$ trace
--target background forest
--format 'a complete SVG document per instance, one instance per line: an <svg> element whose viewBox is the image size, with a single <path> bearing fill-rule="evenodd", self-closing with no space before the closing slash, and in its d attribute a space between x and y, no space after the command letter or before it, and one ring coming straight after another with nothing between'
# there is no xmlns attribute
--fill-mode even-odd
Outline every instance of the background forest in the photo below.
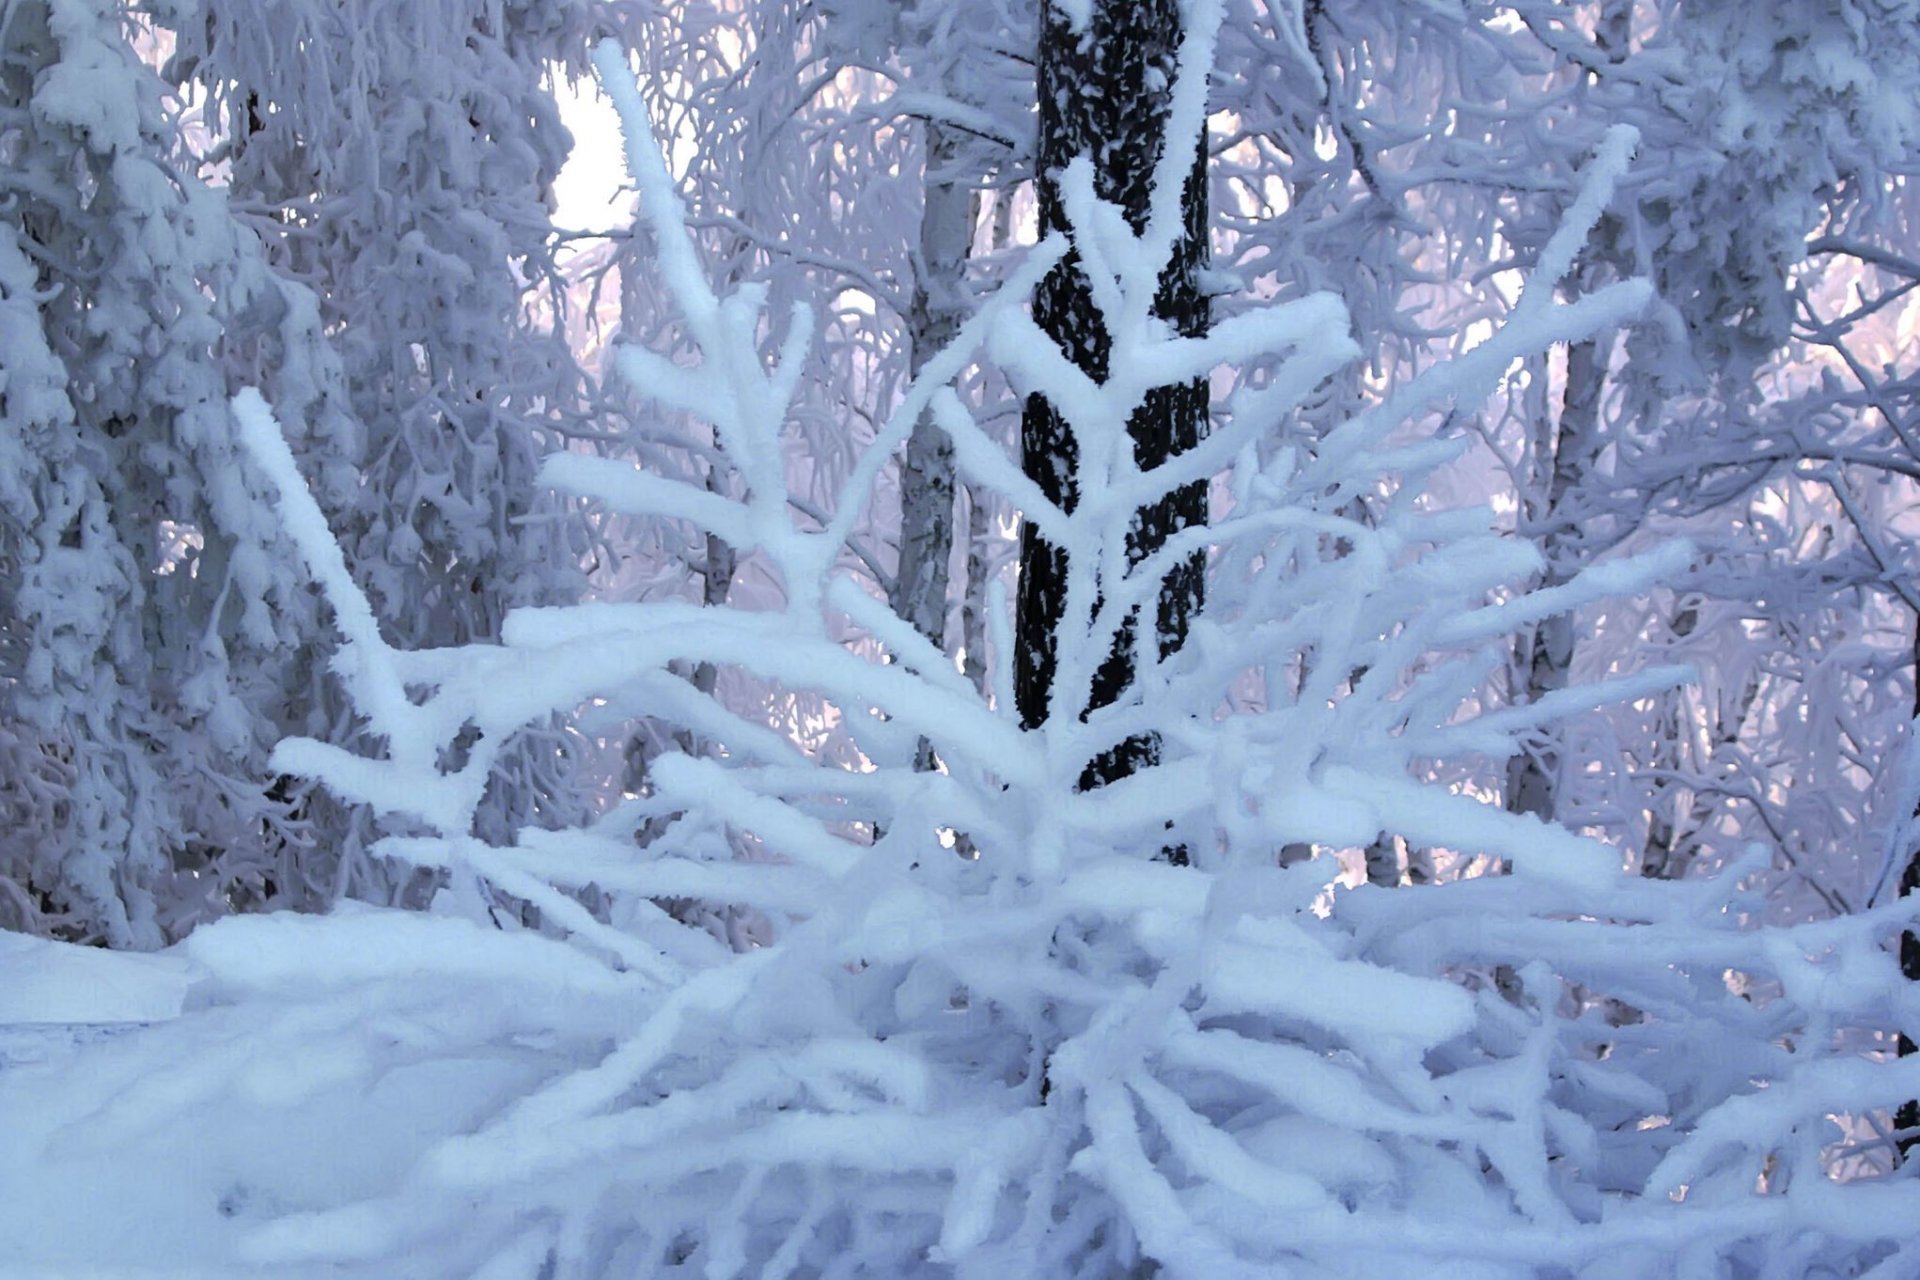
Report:
<svg viewBox="0 0 1920 1280"><path fill-rule="evenodd" d="M1903 0L687 0L0 0L0 1132L0 1264L133 1275L1548 1277L1920 1277L1920 1055L1920 751L1920 228L1920 6ZM574 147L561 106L597 93L613 106L632 190L613 211L555 198Z"/></svg>

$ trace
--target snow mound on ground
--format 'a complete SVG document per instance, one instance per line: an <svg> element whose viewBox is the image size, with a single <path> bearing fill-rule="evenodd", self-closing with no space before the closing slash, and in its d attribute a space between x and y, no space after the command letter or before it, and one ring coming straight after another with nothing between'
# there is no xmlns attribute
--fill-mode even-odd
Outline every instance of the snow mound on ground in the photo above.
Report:
<svg viewBox="0 0 1920 1280"><path fill-rule="evenodd" d="M221 996L337 990L414 973L483 984L516 983L584 996L613 994L624 986L617 974L579 950L532 933L503 933L463 919L364 909L345 904L328 917L282 914L228 918L197 930L178 949L209 977Z"/></svg>
<svg viewBox="0 0 1920 1280"><path fill-rule="evenodd" d="M416 1188L430 1152L483 1129L517 1101L598 1061L621 1030L641 1022L655 999L639 981L540 936L450 918L352 907L332 915L235 918L206 926L164 955L136 956L0 935L0 999L9 1013L40 1019L0 1027L0 1276L285 1277L289 1280L379 1280L476 1274L511 1229L459 1189L437 1198L436 1246L396 1270L380 1207ZM289 1257L283 1241L322 1221L328 1258ZM87 1026L111 1011L137 1020ZM267 1260L259 1250L277 1240L281 1251Z"/></svg>
<svg viewBox="0 0 1920 1280"><path fill-rule="evenodd" d="M164 1021L179 1016L195 976L191 962L182 955L117 952L0 932L0 1025L135 1023Z"/></svg>

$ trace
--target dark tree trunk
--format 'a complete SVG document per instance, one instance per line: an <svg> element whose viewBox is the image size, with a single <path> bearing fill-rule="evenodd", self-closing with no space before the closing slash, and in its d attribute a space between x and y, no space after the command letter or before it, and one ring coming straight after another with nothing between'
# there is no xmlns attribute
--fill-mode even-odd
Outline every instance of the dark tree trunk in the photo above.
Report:
<svg viewBox="0 0 1920 1280"><path fill-rule="evenodd" d="M1896 1109L1894 1120L1896 1130L1907 1131L1897 1141L1898 1161L1903 1164L1912 1157L1916 1147L1920 1147L1920 1100L1909 1100ZM1910 930L1902 932L1899 948L1899 963L1903 975L1909 982L1920 982L1920 934ZM1900 879L1898 893L1903 898L1920 892L1920 850L1910 856ZM1916 614L1913 646L1914 664L1914 712L1916 725L1920 725L1920 614ZM1899 1032L1896 1043L1898 1057L1909 1057L1920 1051L1920 1045L1903 1032ZM1920 742L1909 742L1908 750L1920 749Z"/></svg>
<svg viewBox="0 0 1920 1280"><path fill-rule="evenodd" d="M1165 134L1182 28L1179 0L1095 0L1086 29L1076 32L1056 6L1046 7L1040 38L1038 180L1039 214L1043 231L1069 234L1058 182L1067 166L1082 154L1092 158L1097 195L1121 209L1137 234L1147 223L1152 174L1165 145L1191 148L1194 159L1183 190L1184 230L1160 282L1154 313L1184 336L1204 333L1210 308L1197 276L1207 257L1204 136L1168 140ZM1023 533L1020 564L1014 695L1023 726L1036 727L1045 720L1056 671L1065 592L1066 556L1028 524ZM1035 297L1035 320L1077 366L1098 381L1107 378L1111 343L1075 255L1070 253L1042 284ZM1198 443L1207 418L1207 385L1197 381L1154 389L1127 424L1140 468L1151 468ZM1067 424L1045 398L1035 394L1026 403L1022 426L1022 467L1054 503L1070 513L1078 501L1078 446ZM1177 530L1206 522L1206 485L1194 482L1138 513L1128 540L1129 562L1138 563ZM1164 657L1180 647L1201 601L1204 559L1199 554L1167 575L1153 621L1158 653ZM1128 775L1158 759L1158 739L1141 735L1090 760L1080 785L1090 788ZM1115 702L1134 680L1132 625L1095 676L1089 711Z"/></svg>
<svg viewBox="0 0 1920 1280"><path fill-rule="evenodd" d="M1897 1130L1906 1131L1896 1140L1901 1163L1911 1158L1916 1147L1920 1145L1920 1100L1908 1100L1896 1110L1894 1121ZM1902 973L1909 982L1920 982L1920 934L1905 930L1900 937L1899 960ZM1900 882L1900 896L1905 897L1920 891L1920 853L1908 862ZM1914 1041L1903 1032L1897 1036L1897 1052L1900 1057L1911 1056L1920 1050Z"/></svg>

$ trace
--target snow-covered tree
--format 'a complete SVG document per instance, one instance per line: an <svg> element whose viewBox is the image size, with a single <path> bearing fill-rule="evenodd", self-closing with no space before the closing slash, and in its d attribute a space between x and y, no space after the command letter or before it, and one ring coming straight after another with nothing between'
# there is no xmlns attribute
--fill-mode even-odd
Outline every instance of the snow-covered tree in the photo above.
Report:
<svg viewBox="0 0 1920 1280"><path fill-rule="evenodd" d="M556 265L551 186L572 145L549 88L564 65L580 66L597 11L582 0L503 4L464 0L399 5L271 0L180 0L163 14L176 42L167 71L203 98L211 148L201 163L221 176L233 205L263 237L276 270L313 288L342 363L351 410L363 429L349 471L326 475L321 498L348 540L354 570L398 638L408 645L454 644L494 636L509 606L574 598L594 542L585 527L540 504L532 473L546 448L585 432L580 368L567 344L567 287ZM529 745L498 779L487 809L501 820L546 808L557 823L577 817L567 741L554 735ZM359 850L360 832L317 810L309 815L338 868L319 893L386 893ZM344 728L342 712L316 699L317 714Z"/></svg>
<svg viewBox="0 0 1920 1280"><path fill-rule="evenodd" d="M839 1274L1325 1276L1420 1269L1489 1277L1844 1273L1911 1264L1912 1183L1834 1184L1822 1164L1828 1118L1907 1097L1920 1068L1860 1056L1841 1031L1920 1016L1884 944L1906 919L1904 905L1795 929L1742 929L1742 875L1675 885L1624 875L1611 848L1418 777L1420 760L1501 760L1546 717L1663 688L1683 674L1659 669L1471 715L1513 629L1680 569L1684 545L1509 595L1541 562L1479 509L1433 510L1422 483L1463 447L1434 426L1490 394L1512 361L1632 318L1651 297L1640 280L1557 299L1627 165L1631 132L1609 134L1504 327L1325 434L1313 453L1260 447L1318 386L1361 353L1338 301L1324 294L1245 310L1201 337L1178 334L1153 313L1179 239L1191 156L1169 147L1156 164L1143 226L1098 196L1089 162L1061 175L1070 232L1112 355L1098 381L1064 358L1022 305L1067 249L1050 236L913 382L820 521L795 521L783 446L813 330L806 311L768 314L756 289L712 289L619 49L605 47L598 67L621 113L643 209L692 351L622 353L622 374L668 411L701 417L744 484L737 498L610 460L557 455L544 477L632 517L688 521L772 565L784 589L771 608L611 603L516 611L498 643L413 652L388 646L259 396L238 397L235 417L340 621L343 678L390 752L376 759L308 739L282 744L276 762L431 832L383 842L381 853L442 871L485 930L397 915L347 916L339 929L451 943L425 970L501 975L500 1018L439 1017L376 1057L516 1057L517 1089L490 1074L483 1114L364 1200L265 1222L247 1246L256 1263L339 1262L518 1275ZM999 610L1000 662L986 697L843 562L851 529L924 409L949 433L961 471L1001 490L1068 555L1051 713L1023 728L1013 705L1011 617ZM592 701L674 720L727 749L655 760L648 791L582 829L483 839L475 819L492 762L520 726ZM981 350L1074 424L1079 500L1054 504L968 413L949 385ZM697 659L821 694L864 755L853 767L810 757L675 674ZM1327 860L1279 864L1290 844L1361 845L1383 832L1510 864L1513 873L1414 890L1341 889ZM1143 468L1127 425L1151 392L1253 361L1271 375L1234 392L1204 442ZM1135 677L1111 702L1081 714L1131 615L1156 600L1168 569L1210 546L1207 604L1178 650L1135 645ZM1136 561L1128 538L1143 505L1222 473L1232 506ZM1198 134L1217 8L1191 5L1167 134ZM203 962L243 983L245 939L269 939L272 922L233 921L199 935ZM1087 762L1149 731L1162 751L1131 776L1082 792ZM748 921L733 945L660 909L668 897L735 907ZM485 914L486 888L538 908L546 937ZM892 655L890 664L842 642L849 625ZM1162 860L1170 821L1192 864ZM1350 503L1363 490L1389 495L1362 521ZM914 767L924 737L945 769Z"/></svg>
<svg viewBox="0 0 1920 1280"><path fill-rule="evenodd" d="M271 898L297 876L307 840L264 767L271 742L300 724L300 691L318 678L323 632L277 524L237 459L226 401L241 380L265 384L291 434L317 469L338 477L348 445L342 390L312 294L272 273L263 247L216 192L180 169L175 122L157 79L131 48L118 6L90 0L27 0L8 7L0 27L0 140L7 160L0 228L0 323L5 330L0 418L0 786L6 821L0 836L0 924L123 947L155 947L229 907Z"/></svg>
<svg viewBox="0 0 1920 1280"><path fill-rule="evenodd" d="M1859 889L1858 838L1870 789L1826 770L1819 754L1762 726L1796 723L1800 661L1769 663L1763 651L1796 645L1813 625L1801 602L1858 636L1846 598L1804 590L1814 531L1773 531L1775 480L1806 460L1858 455L1864 388L1803 399L1810 343L1847 383L1891 354L1876 342L1834 351L1838 330L1820 320L1864 263L1898 264L1908 234L1896 180L1908 164L1915 30L1904 7L1605 3L1247 6L1227 26L1215 134L1219 261L1266 295L1332 288L1379 343L1368 362L1305 409L1295 430L1304 442L1510 309L1517 281L1575 195L1575 169L1611 123L1638 126L1643 159L1580 258L1580 285L1644 274L1660 291L1660 311L1635 327L1526 362L1484 412L1463 417L1489 444L1436 481L1451 498L1508 492L1517 525L1543 546L1548 584L1649 537L1684 529L1712 553L1654 612L1612 610L1551 622L1520 638L1513 666L1489 697L1534 698L1656 643L1677 645L1727 697L1672 694L1659 717L1630 726L1631 712L1592 717L1527 745L1502 783L1513 806L1605 828L1635 847L1648 827L1686 833L1674 858L1653 856L1643 865L1670 868L1734 856L1754 838L1776 845L1784 876L1792 858L1843 865L1832 886ZM1746 800L1727 801L1761 760L1780 762L1758 794L1798 776L1803 835L1781 841ZM1690 593L1706 593L1714 622L1762 601L1796 600L1761 644L1728 644L1726 627L1688 624ZM1848 316L1890 316L1902 278L1888 265L1880 293ZM1816 815L1819 797L1845 795L1849 836ZM1830 560L1814 574L1853 592L1861 576ZM1794 500L1792 510L1846 523L1832 504ZM1789 325L1799 297L1824 300L1806 323ZM1784 564L1802 585L1759 586ZM1750 696L1748 675L1765 666L1772 672Z"/></svg>
<svg viewBox="0 0 1920 1280"><path fill-rule="evenodd" d="M432 885L431 909L222 921L159 960L175 1021L0 1080L0 1129L43 1145L0 1152L0 1234L58 1266L25 1188L134 1152L194 1149L166 1224L206 1262L298 1275L1444 1275L1541 1280L1906 1275L1920 1190L1896 1161L1920 1115L1920 958L1913 686L1910 162L1920 29L1906 0L1837 3L1055 4L752 0L677 6L189 0L152 7L185 101L163 102L105 2L24 0L0 14L0 464L0 922L147 946L227 908ZM625 316L601 389L575 386L543 192L564 149L542 83L600 20L638 44L598 59L625 126L642 220L580 271L618 270ZM621 742L645 725L624 795L566 794L555 723ZM1057 579L1030 559L1018 585L1049 597L1044 628L998 586L1013 543L979 517L1017 509ZM354 1133L302 1162L221 1137L256 1119ZM1040 244L1013 250L1011 185L1032 173ZM957 638L953 494L965 487L973 524ZM596 545L624 560L579 604L580 559ZM292 539L339 633L333 662L315 597L286 570ZM183 165L176 134L204 103L207 145ZM1051 437L1022 458L1016 391ZM1431 863L1399 890L1401 845Z"/></svg>

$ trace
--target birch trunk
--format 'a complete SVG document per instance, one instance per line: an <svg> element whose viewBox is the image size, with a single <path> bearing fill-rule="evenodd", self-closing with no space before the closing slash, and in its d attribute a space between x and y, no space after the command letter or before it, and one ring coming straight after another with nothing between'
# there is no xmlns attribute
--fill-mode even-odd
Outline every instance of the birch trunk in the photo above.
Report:
<svg viewBox="0 0 1920 1280"><path fill-rule="evenodd" d="M925 412L909 438L901 478L901 519L899 563L890 598L891 608L934 646L945 651L950 559L954 542L955 480L951 441ZM972 241L973 207L971 188L954 180L954 144L948 130L935 120L926 122L926 172L924 200L909 317L910 369L916 377L929 359L953 342L968 312L964 273ZM917 767L930 770L934 762L930 745L923 740L915 753Z"/></svg>
<svg viewBox="0 0 1920 1280"><path fill-rule="evenodd" d="M1182 23L1179 0L1097 0L1079 31L1055 5L1048 6L1042 18L1039 65L1039 145L1036 169L1042 231L1070 234L1059 183L1066 166L1084 154L1093 159L1096 192L1121 210L1137 235L1146 226L1152 174L1164 145L1194 149L1184 193L1185 228L1161 281L1154 313L1184 335L1197 336L1208 328L1208 301L1197 280L1207 254L1204 138L1165 138ZM1036 727L1045 720L1058 662L1058 631L1065 603L1066 555L1028 524L1021 539L1014 696L1023 726ZM1041 284L1034 303L1035 320L1076 366L1098 381L1108 377L1109 339L1075 254L1070 254ZM1148 470L1199 441L1207 414L1207 388L1197 381L1155 389L1127 423L1139 467ZM1022 424L1022 467L1053 503L1070 512L1078 501L1078 446L1065 420L1043 396L1027 401ZM1179 529L1206 522L1206 486L1196 482L1140 512L1128 541L1129 560L1136 564ZM1178 650L1201 603L1204 557L1197 555L1167 576L1153 623L1160 655ZM1087 789L1128 775L1158 759L1157 738L1135 737L1088 762L1080 784ZM1124 632L1094 680L1090 709L1113 703L1133 680L1133 644Z"/></svg>
<svg viewBox="0 0 1920 1280"><path fill-rule="evenodd" d="M1534 518L1548 527L1540 547L1548 565L1543 587L1561 585L1571 576L1574 539L1564 511L1565 498L1581 484L1603 445L1600 414L1607 381L1608 346L1597 338L1569 345L1561 414L1557 426L1543 423L1534 450L1536 473L1544 476L1544 493L1537 491ZM1575 618L1562 613L1534 627L1524 658L1524 677L1518 700L1528 704L1567 686L1575 651ZM1509 761L1507 809L1553 821L1559 808L1562 761L1558 744L1550 738ZM1595 44L1613 62L1621 61L1631 49L1632 0L1604 0L1597 18ZM1619 229L1611 217L1602 219L1596 243L1607 244L1617 240Z"/></svg>
<svg viewBox="0 0 1920 1280"><path fill-rule="evenodd" d="M1548 526L1541 542L1547 567L1542 587L1560 586L1569 579L1573 537L1565 521L1566 496L1578 487L1600 448L1600 409L1606 381L1606 353L1597 341L1589 340L1569 346L1563 400L1557 428L1547 428L1536 442L1536 471L1546 473L1545 491L1535 501L1536 520ZM1533 630L1527 646L1520 701L1529 705L1568 685L1575 650L1574 617L1562 613L1539 623ZM1509 762L1507 802L1508 810L1553 821L1559 804L1561 752L1550 737Z"/></svg>
<svg viewBox="0 0 1920 1280"><path fill-rule="evenodd" d="M1640 868L1643 877L1676 880L1685 878L1700 852L1699 838L1712 819L1717 802L1696 790L1682 804L1668 805L1668 798L1678 801L1676 782L1661 782L1650 805L1648 834ZM1702 771L1711 769L1714 755L1734 748L1762 689L1757 671L1745 681L1738 700L1714 728L1707 760L1702 763ZM1657 757L1660 769L1671 777L1681 766L1680 742L1687 732L1679 693L1669 697ZM1677 636L1689 635L1697 624L1697 612L1689 607L1676 615L1669 629Z"/></svg>
<svg viewBox="0 0 1920 1280"><path fill-rule="evenodd" d="M989 668L986 659L987 588L994 558L991 553L993 502L992 490L966 483L967 532L966 579L962 587L962 632L963 672L984 695L987 691ZM1014 189L1004 188L983 194L991 203L986 232L986 252L995 253L1012 245Z"/></svg>

